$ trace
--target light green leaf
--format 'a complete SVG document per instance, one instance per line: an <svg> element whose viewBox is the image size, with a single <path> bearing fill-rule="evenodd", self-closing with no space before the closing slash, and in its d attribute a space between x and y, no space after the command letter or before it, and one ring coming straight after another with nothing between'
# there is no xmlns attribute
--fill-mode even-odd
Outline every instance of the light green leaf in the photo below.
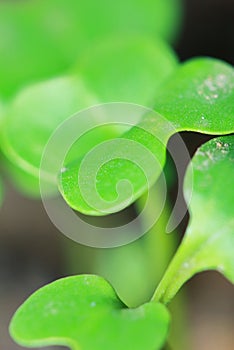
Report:
<svg viewBox="0 0 234 350"><path fill-rule="evenodd" d="M30 183L38 183L40 164L44 148L54 130L67 118L79 110L97 102L96 98L88 92L81 80L75 77L67 76L56 78L30 86L17 95L13 102L8 107L4 120L2 134L2 141L3 151L6 157L14 164L31 177ZM44 180L50 182L49 174L44 174ZM28 179L25 177L25 185L27 188ZM35 186L35 192L39 192L38 186ZM83 151L87 151L87 146Z"/></svg>
<svg viewBox="0 0 234 350"><path fill-rule="evenodd" d="M17 90L29 82L53 76L59 72L64 70L67 66L66 60L60 52L59 48L50 40L50 36L44 31L42 22L39 22L37 7L37 1L32 5L32 1L15 2L17 1L0 1L0 35L1 39L0 44L0 90L4 97L12 96ZM53 21L49 22L54 27Z"/></svg>
<svg viewBox="0 0 234 350"><path fill-rule="evenodd" d="M88 93L81 80L74 77L64 76L29 86L20 92L9 106L6 114L4 126L4 133L7 150L13 160L13 152L15 160L22 168L27 168L27 164L21 166L20 162L28 163L28 168L32 168L31 172L35 171L39 168L42 153L46 143L52 133L60 123L80 109L87 107L88 105L97 101L92 95Z"/></svg>
<svg viewBox="0 0 234 350"><path fill-rule="evenodd" d="M188 203L191 219L184 238L178 250L156 292L154 299L165 303L169 302L174 296L183 284L195 274L205 270L217 270L234 283L234 215L233 198L234 194L233 190L234 168L234 135L217 138L211 140L200 148L195 155L189 168L186 175L184 192L187 198L190 191L189 185L193 175L193 186L191 203Z"/></svg>
<svg viewBox="0 0 234 350"><path fill-rule="evenodd" d="M98 38L106 36L109 33L120 33L124 37L127 35L136 33L137 34L158 35L168 40L173 40L177 35L181 20L182 4L182 0L120 0L117 2L111 2L108 0L93 0L80 3L77 7L77 12L79 9L79 20L81 24L81 29L85 34L90 42Z"/></svg>
<svg viewBox="0 0 234 350"><path fill-rule="evenodd" d="M117 211L126 207L140 197L147 189L147 185L155 182L161 172L160 167L156 169L151 157L154 156L160 166L163 167L165 160L166 145L170 137L178 131L188 130L211 134L225 134L234 132L234 68L222 61L208 58L197 58L189 61L180 66L158 94L156 110L160 112L161 116L157 113L147 113L140 123L122 136L120 140L127 140L120 145L120 141L116 139L116 148L120 151L122 146L122 157L131 156L131 162L124 159L114 159L100 167L96 177L96 187L98 195L109 203L109 213ZM90 198L96 194L91 187L90 167L85 176L84 170L78 187L77 175L83 160L82 158L75 163L66 165L66 171L60 175L60 191L69 205L74 209L90 215L104 215L108 213L97 206L86 202L82 194L83 188L88 193ZM125 186L117 198L116 185L123 179L128 180L132 186L131 190L125 180ZM100 160L98 164L102 165L103 152L99 153ZM141 164L144 158L144 166ZM116 206L112 203L119 204Z"/></svg>
<svg viewBox="0 0 234 350"><path fill-rule="evenodd" d="M124 38L120 36L109 38L87 50L78 63L77 70L79 75L82 76L86 86L98 95L100 102L123 102L140 104L149 107L153 107L155 100L155 95L159 90L162 83L177 67L178 61L172 49L165 43L159 39L152 39L142 36L132 36Z"/></svg>
<svg viewBox="0 0 234 350"><path fill-rule="evenodd" d="M53 345L61 345L68 346L73 350L94 350L107 349L120 350L124 349L145 350L160 349L164 343L167 335L169 320L169 316L166 309L163 305L155 303L147 303L136 309L127 309L117 296L113 289L105 280L100 277L88 275L81 275L62 279L52 283L34 293L18 310L11 321L10 332L15 341L23 346L34 347Z"/></svg>

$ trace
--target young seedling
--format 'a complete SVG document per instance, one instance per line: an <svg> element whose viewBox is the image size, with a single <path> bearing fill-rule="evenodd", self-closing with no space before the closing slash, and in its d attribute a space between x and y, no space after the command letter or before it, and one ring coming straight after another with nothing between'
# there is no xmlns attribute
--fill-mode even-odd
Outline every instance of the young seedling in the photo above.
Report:
<svg viewBox="0 0 234 350"><path fill-rule="evenodd" d="M1 144L4 166L20 190L36 198L40 197L39 179L40 175L47 197L60 192L70 207L84 214L99 216L119 211L139 199L158 178L165 163L167 142L173 134L182 131L190 131L219 136L200 147L189 165L184 182L184 194L189 208L190 220L183 240L156 288L152 298L138 307L128 307L109 283L101 277L93 275L81 275L60 279L38 290L19 307L11 321L10 332L14 340L22 346L31 347L63 345L75 350L97 350L104 349L123 350L161 350L167 342L171 319L167 306L184 284L194 275L205 270L217 270L234 284L234 228L233 213L234 139L234 128L234 68L226 63L212 58L195 58L180 65L173 51L159 37L171 42L178 31L181 14L181 0L120 0L114 3L107 0L80 1L72 0L37 0L18 2L0 2L0 110ZM113 126L91 130L73 145L65 157L63 167L54 174L51 170L59 149L55 149L48 162L48 166L39 174L46 144L57 128L73 114L91 106L114 101L132 103L155 109L147 112L138 124L123 133ZM132 145L125 153L135 155L136 164L119 158L106 163L101 166L95 178L98 195L108 203L114 202L116 198L116 186L122 178L130 181L133 191L124 193L116 207L112 205L104 211L94 203L87 203L83 195L84 188L91 193L92 176L89 164L83 162L95 146L110 141ZM145 166L142 172L137 165L138 158ZM140 148L150 155L142 160ZM151 160L158 162L159 167L155 168ZM77 187L77 174L82 178ZM2 196L2 187L0 182L0 203Z"/></svg>

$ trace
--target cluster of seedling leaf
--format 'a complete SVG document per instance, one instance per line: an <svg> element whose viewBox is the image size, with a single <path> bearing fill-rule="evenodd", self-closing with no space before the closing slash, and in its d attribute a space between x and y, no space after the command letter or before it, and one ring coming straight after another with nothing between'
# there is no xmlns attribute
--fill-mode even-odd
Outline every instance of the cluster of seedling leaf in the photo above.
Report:
<svg viewBox="0 0 234 350"><path fill-rule="evenodd" d="M121 301L107 282L100 277L89 275L83 275L61 279L41 289L32 295L17 311L11 323L11 334L16 341L25 346L39 346L57 344L69 346L73 349L98 349L110 347L114 349L160 349L166 340L170 320L166 305L176 294L182 285L196 273L209 269L218 270L234 284L234 268L233 249L234 243L233 196L231 189L234 173L234 136L224 136L210 141L200 148L195 155L187 173L185 181L185 196L187 189L186 184L193 166L194 185L190 209L191 219L184 238L177 252L150 302L133 309L128 309Z"/></svg>
<svg viewBox="0 0 234 350"><path fill-rule="evenodd" d="M224 62L209 58L197 58L179 65L175 55L168 45L160 39L150 37L157 32L163 38L170 38L175 30L177 20L172 18L171 8L178 10L178 2L173 0L124 1L126 13L116 11L121 7L106 1L93 2L96 11L89 11L90 2L56 1L47 1L23 2L19 5L2 3L0 34L7 29L10 39L3 42L0 52L15 50L10 63L0 54L0 91L1 143L4 166L18 188L25 193L38 197L40 162L45 145L57 126L77 111L96 104L113 101L135 103L150 107L170 122L173 128L163 135L166 143L172 135L172 131L192 131L220 136L202 146L196 153L187 171L184 186L185 198L190 191L190 177L193 172L193 191L189 209L191 218L183 240L150 301L137 308L127 308L110 285L103 278L92 275L83 275L61 279L37 291L19 308L12 320L10 327L11 336L21 345L32 347L51 345L65 345L74 350L83 349L118 349L151 350L161 349L166 340L170 321L167 305L185 282L197 273L206 270L218 270L234 284L234 263L233 252L234 242L233 195L232 190L234 171L234 113L234 68ZM49 182L50 169L44 169L41 180L48 185L48 195L52 195L54 186L58 186L69 206L85 214L102 215L83 201L77 182L77 174L82 159L90 149L101 141L113 138L113 134L108 130L100 133L88 135L75 148L70 150L64 164L66 170L61 173L56 184ZM134 165L119 159L99 171L99 193L102 198L115 198L115 184L123 178L129 178L133 186L132 202L136 201L145 191L146 179L140 172L136 177ZM140 143L156 156L162 167L165 163L166 147L161 147L151 133L157 125L157 120L146 116L139 124L118 137ZM115 11L117 26L101 18L99 27L95 25L97 16ZM47 13L64 23L62 34L56 23L48 23ZM127 12L134 7L140 11L135 18ZM155 182L160 174L154 173L150 182ZM156 21L154 16L157 11L162 21ZM85 13L91 13L86 22L83 18ZM45 55L45 61L38 54L43 51ZM25 46L21 52L16 44ZM141 17L146 19L139 25L138 21ZM74 38L80 44L74 46ZM24 69L18 66L24 61ZM79 11L79 20L74 16ZM92 51L87 45L92 42ZM58 72L63 74L54 78ZM17 29L13 32L12 25Z"/></svg>

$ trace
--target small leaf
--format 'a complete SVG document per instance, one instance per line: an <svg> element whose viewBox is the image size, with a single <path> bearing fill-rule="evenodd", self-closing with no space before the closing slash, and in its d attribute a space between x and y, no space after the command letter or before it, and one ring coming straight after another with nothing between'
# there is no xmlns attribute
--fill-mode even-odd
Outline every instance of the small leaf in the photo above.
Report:
<svg viewBox="0 0 234 350"><path fill-rule="evenodd" d="M112 287L101 277L88 275L81 275L61 279L46 286L34 293L18 310L11 321L10 332L15 341L23 346L34 347L53 345L61 345L68 346L73 350L94 350L107 349L120 350L124 349L145 350L160 349L165 342L168 329L169 317L167 310L163 305L155 303L147 303L136 309L127 309L117 296Z"/></svg>
<svg viewBox="0 0 234 350"><path fill-rule="evenodd" d="M190 192L191 175L193 180L192 198L189 207L191 218L184 238L179 248L154 296L154 300L160 301L166 303L171 300L183 284L195 274L205 270L217 270L234 283L234 221L233 192L234 164L234 135L214 139L205 144L197 151L187 172L185 182L185 194L186 198Z"/></svg>
<svg viewBox="0 0 234 350"><path fill-rule="evenodd" d="M114 159L102 165L103 152L99 154L99 169L96 175L96 192L90 187L94 180L91 176L91 165L80 175L80 167L85 158L78 159L76 163L66 165L66 171L60 175L60 190L64 198L71 207L85 214L92 215L104 215L115 212L128 206L141 196L146 190L148 186L153 184L161 173L160 166L156 170L152 157L156 158L159 165L163 168L165 161L166 146L170 137L177 131L189 130L210 134L225 134L234 132L234 70L232 66L218 60L207 58L198 58L185 63L178 68L158 94L156 110L160 113L149 113L144 116L141 122L123 135L121 139L127 141L122 143L122 160L120 154L120 141L116 140L116 147L119 153L118 159ZM82 194L84 189L90 198L98 195L110 204L104 210L95 203L89 204ZM131 190L125 186L117 195L116 186L122 179L131 184ZM77 179L78 171L80 180L78 186ZM96 163L98 162L97 154L95 156ZM115 153L114 146L111 153ZM126 160L127 155L131 161ZM141 163L144 158L144 165Z"/></svg>

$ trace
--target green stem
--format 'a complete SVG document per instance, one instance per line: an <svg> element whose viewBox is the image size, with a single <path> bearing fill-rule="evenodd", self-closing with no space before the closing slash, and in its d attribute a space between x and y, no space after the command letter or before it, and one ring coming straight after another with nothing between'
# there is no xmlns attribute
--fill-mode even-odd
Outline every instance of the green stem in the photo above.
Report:
<svg viewBox="0 0 234 350"><path fill-rule="evenodd" d="M151 301L160 302L166 305L172 300L181 288L184 283L191 277L191 266L188 260L184 255L184 243L182 242L164 275L155 292Z"/></svg>
<svg viewBox="0 0 234 350"><path fill-rule="evenodd" d="M148 249L148 253L151 264L152 274L152 278L155 284L161 286L160 280L161 280L164 273L175 252L178 242L176 232L169 235L164 232L167 225L170 214L168 202L166 204L159 220L147 238L146 242ZM187 306L186 292L182 291L175 299L170 306L170 311L172 315L172 321L168 340L170 344L173 344L173 349L182 350L188 348L188 331L186 331L188 322L187 321ZM148 209L155 212L157 205L159 205L161 196L160 193L161 187L157 185L154 192L155 194L155 203L154 207ZM138 207L142 206L142 203L138 203ZM183 257L181 257L181 261L183 261ZM146 213L146 215L152 213Z"/></svg>

